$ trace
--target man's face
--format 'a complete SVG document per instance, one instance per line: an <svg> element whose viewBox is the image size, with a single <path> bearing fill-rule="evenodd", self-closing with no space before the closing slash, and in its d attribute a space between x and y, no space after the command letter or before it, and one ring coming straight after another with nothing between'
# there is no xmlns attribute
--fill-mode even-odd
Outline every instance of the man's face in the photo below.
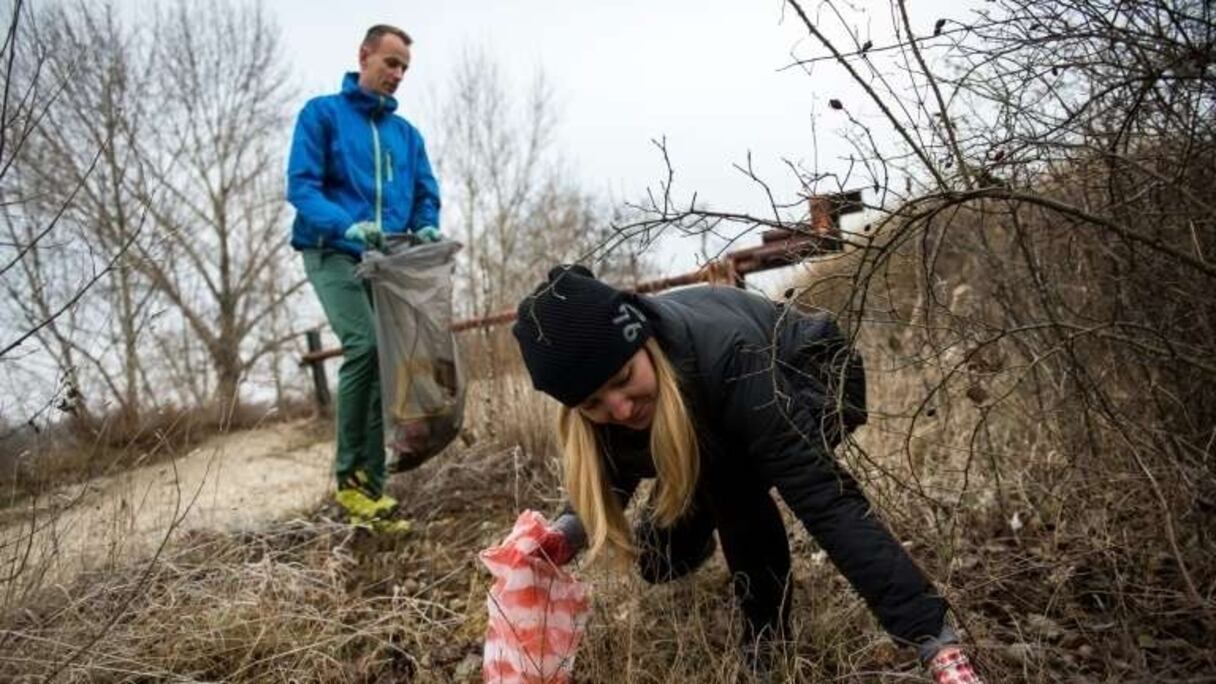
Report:
<svg viewBox="0 0 1216 684"><path fill-rule="evenodd" d="M390 33L383 35L373 47L364 46L360 48L359 60L360 68L359 85L366 90L383 95L393 95L408 69L410 61L410 49L398 36Z"/></svg>

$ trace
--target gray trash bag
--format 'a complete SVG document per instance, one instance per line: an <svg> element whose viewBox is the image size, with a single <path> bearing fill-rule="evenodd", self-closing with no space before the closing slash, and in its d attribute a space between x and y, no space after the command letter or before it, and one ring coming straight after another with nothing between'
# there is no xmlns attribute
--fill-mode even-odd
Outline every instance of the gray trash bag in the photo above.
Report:
<svg viewBox="0 0 1216 684"><path fill-rule="evenodd" d="M462 245L448 240L425 244L412 244L412 236L389 236L383 251L366 250L356 274L370 282L374 303L386 446L397 455L397 471L414 469L441 451L458 435L462 426L467 381L457 353L456 340L451 330L454 259Z"/></svg>

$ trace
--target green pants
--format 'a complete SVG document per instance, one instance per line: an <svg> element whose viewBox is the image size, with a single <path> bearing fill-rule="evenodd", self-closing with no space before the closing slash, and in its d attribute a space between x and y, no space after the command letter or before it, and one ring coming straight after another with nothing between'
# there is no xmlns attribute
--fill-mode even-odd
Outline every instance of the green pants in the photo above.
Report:
<svg viewBox="0 0 1216 684"><path fill-rule="evenodd" d="M303 255L306 274L318 296L331 327L341 342L344 356L338 375L337 430L337 452L334 467L339 489L350 485L357 470L366 474L366 488L373 497L382 494L385 477L385 453L382 409L373 306L370 287L355 274L357 259L351 255L331 250L304 250Z"/></svg>

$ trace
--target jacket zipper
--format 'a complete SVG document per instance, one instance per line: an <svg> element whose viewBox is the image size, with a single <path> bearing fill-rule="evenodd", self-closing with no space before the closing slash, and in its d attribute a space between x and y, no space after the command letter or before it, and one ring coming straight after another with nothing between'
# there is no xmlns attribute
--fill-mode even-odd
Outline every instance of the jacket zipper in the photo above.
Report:
<svg viewBox="0 0 1216 684"><path fill-rule="evenodd" d="M377 228L383 231L382 220L382 198L383 194L382 181L382 167L380 143L380 138L376 121L374 115L370 122L372 131L374 159L375 189L375 221ZM380 108L382 108L384 103L384 97L380 95L379 100Z"/></svg>

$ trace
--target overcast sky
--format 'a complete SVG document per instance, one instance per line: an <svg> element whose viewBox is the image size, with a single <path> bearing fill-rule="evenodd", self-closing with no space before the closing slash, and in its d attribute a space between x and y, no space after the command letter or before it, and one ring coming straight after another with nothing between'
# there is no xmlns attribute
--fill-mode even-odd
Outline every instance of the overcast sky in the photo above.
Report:
<svg viewBox="0 0 1216 684"><path fill-rule="evenodd" d="M613 2L578 0L470 0L465 2L265 0L279 24L300 89L300 100L337 89L343 71L356 69L357 45L367 27L380 21L401 26L415 39L411 69L398 94L402 113L426 133L434 129L439 89L467 48L485 49L522 92L530 76L542 68L556 91L561 113L561 153L586 188L619 201L635 200L664 176L663 161L650 140L666 136L676 173L677 188L716 208L762 212L767 205L760 188L733 169L751 154L753 165L782 199L793 199L798 188L782 159L814 168L844 172L840 158L850 152L837 136L844 118L827 107L828 98L843 98L858 117L869 118L863 97L838 68L821 64L812 75L788 66L794 57L825 54L809 37L799 18L779 0L617 0ZM894 40L888 3L860 1L845 7L850 28L879 47ZM967 20L972 2L912 1L910 10L919 33L930 33L937 17ZM666 268L683 271L696 264L690 249L667 247ZM840 23L821 10L822 24L839 32ZM804 2L807 12L817 12L817 4Z"/></svg>

